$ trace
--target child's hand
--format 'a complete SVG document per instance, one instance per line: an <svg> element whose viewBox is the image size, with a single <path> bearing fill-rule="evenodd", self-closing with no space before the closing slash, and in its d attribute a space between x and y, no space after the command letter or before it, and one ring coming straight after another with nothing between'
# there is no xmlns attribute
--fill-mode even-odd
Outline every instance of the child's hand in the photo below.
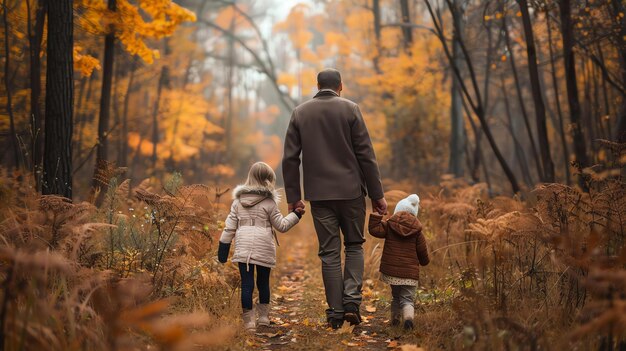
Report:
<svg viewBox="0 0 626 351"><path fill-rule="evenodd" d="M224 243L220 241L219 243L218 250L218 261L221 263L226 263L228 258L230 248L231 244Z"/></svg>
<svg viewBox="0 0 626 351"><path fill-rule="evenodd" d="M303 208L297 207L299 208L295 208L294 211L298 216L300 219L306 212L307 211Z"/></svg>

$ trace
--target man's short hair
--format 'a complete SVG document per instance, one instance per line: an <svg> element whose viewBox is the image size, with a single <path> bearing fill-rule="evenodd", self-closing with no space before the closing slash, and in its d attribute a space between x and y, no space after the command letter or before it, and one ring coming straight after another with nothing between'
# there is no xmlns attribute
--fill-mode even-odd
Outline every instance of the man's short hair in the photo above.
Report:
<svg viewBox="0 0 626 351"><path fill-rule="evenodd" d="M341 75L339 71L335 69L329 68L325 69L318 73L317 77L317 81L320 89L330 89L337 90L341 84Z"/></svg>

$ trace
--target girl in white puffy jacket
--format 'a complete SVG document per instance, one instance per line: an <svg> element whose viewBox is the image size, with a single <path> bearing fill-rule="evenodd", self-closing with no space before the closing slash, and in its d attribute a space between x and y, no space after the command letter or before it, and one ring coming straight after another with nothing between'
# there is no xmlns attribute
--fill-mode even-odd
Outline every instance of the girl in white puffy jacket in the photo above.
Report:
<svg viewBox="0 0 626 351"><path fill-rule="evenodd" d="M241 276L241 297L244 325L247 330L252 330L256 328L256 323L252 300L255 280L254 275L255 269L257 274L256 283L259 294L259 303L257 307L259 325L269 325L269 314L270 290L269 281L271 268L275 267L276 257L276 249L274 228L280 232L285 232L297 224L304 213L303 209L298 208L284 217L278 208L279 196L275 188L276 175L270 166L262 162L257 162L251 167L245 184L237 186L233 192L233 202L219 241L218 258L220 262L225 263L228 257L231 241L235 239L235 250L231 261L238 263Z"/></svg>

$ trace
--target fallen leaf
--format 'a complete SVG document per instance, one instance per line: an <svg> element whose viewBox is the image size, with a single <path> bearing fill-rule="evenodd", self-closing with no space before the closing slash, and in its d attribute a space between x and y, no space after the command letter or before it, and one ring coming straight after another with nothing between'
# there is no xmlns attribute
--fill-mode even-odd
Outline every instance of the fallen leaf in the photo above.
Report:
<svg viewBox="0 0 626 351"><path fill-rule="evenodd" d="M355 326L354 325L350 325L350 323L346 321L345 320L343 324L338 330L337 329L338 333L345 334L351 334L353 331Z"/></svg>
<svg viewBox="0 0 626 351"><path fill-rule="evenodd" d="M346 345L347 346L352 347L361 346L360 344L352 342L350 342L346 340L342 340L342 344Z"/></svg>
<svg viewBox="0 0 626 351"><path fill-rule="evenodd" d="M366 305L365 308L366 311L370 313L373 313L377 311L375 310L377 310L375 306L371 305Z"/></svg>
<svg viewBox="0 0 626 351"><path fill-rule="evenodd" d="M397 348L399 345L397 341L393 340L391 341L387 344L387 348Z"/></svg>
<svg viewBox="0 0 626 351"><path fill-rule="evenodd" d="M407 344L400 346L400 350L403 351L426 351L425 349L416 345L412 344Z"/></svg>

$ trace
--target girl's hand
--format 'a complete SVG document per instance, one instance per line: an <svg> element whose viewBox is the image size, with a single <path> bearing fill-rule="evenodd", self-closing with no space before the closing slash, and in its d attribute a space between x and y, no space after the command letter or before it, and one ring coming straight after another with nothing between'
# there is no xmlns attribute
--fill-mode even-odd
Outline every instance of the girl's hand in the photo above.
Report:
<svg viewBox="0 0 626 351"><path fill-rule="evenodd" d="M219 243L218 250L218 261L223 264L227 262L230 248L231 244L227 244L220 241Z"/></svg>
<svg viewBox="0 0 626 351"><path fill-rule="evenodd" d="M298 216L300 219L306 212L307 211L303 208L297 207L299 208L295 208L294 211Z"/></svg>

